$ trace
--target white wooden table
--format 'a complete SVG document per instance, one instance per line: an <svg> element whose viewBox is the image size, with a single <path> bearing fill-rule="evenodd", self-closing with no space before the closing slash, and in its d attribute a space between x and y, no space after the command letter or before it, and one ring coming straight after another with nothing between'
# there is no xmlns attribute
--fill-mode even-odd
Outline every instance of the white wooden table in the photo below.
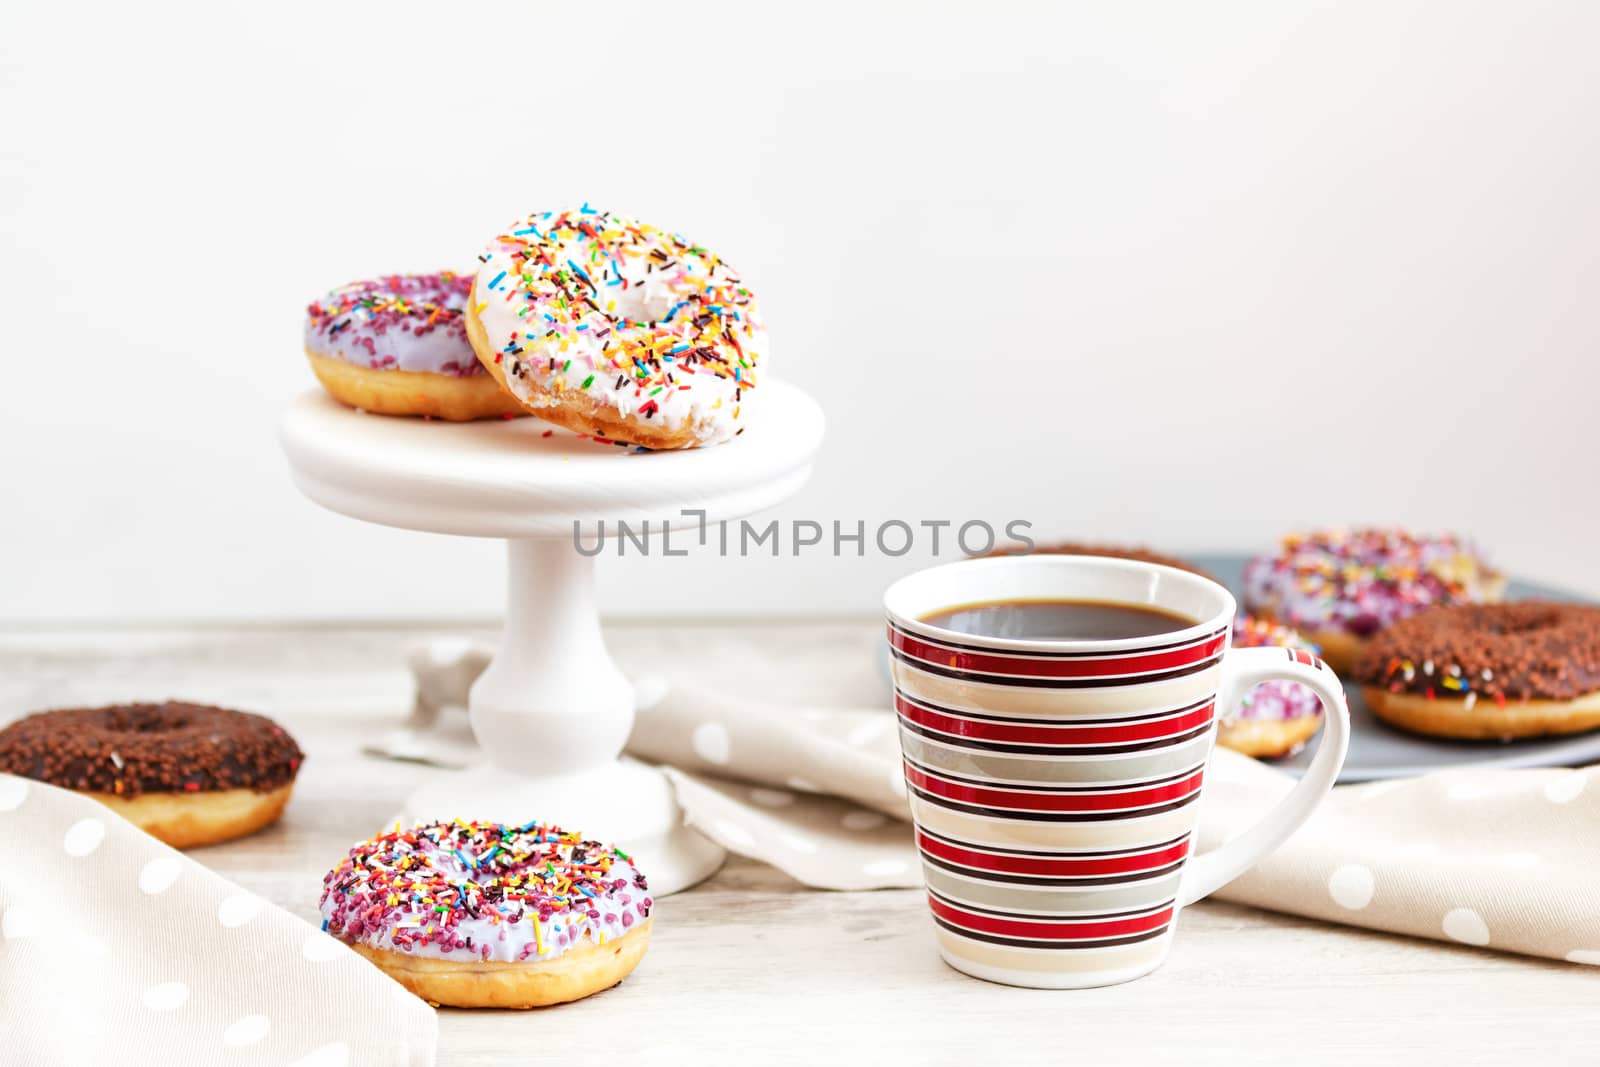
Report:
<svg viewBox="0 0 1600 1067"><path fill-rule="evenodd" d="M809 890L771 868L736 858L703 886L660 902L652 947L638 971L618 988L577 1004L531 1013L441 1012L440 1065L600 1062L619 1064L898 1062L948 1064L1223 1062L1428 1063L1593 1063L1600 1059L1600 984L1592 970L1376 934L1216 903L1186 910L1171 961L1151 977L1120 987L1074 992L1012 990L963 977L939 962L918 892L829 893ZM430 769L363 757L359 743L402 719L411 697L401 652L409 642L441 634L493 637L484 627L220 627L0 630L0 722L42 707L176 696L268 712L289 727L309 754L284 821L260 835L191 855L308 920L315 916L321 876L352 842L373 832ZM883 684L874 669L875 621L793 625L614 624L608 641L625 668L656 668L728 691L861 706L883 703Z"/></svg>

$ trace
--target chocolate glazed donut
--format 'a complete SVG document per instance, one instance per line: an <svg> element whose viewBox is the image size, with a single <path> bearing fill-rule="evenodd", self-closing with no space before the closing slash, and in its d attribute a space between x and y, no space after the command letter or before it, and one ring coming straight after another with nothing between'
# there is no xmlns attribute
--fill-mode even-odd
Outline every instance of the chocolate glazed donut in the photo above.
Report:
<svg viewBox="0 0 1600 1067"><path fill-rule="evenodd" d="M1600 726L1600 606L1525 600L1509 604L1435 606L1378 632L1354 672L1373 713L1394 725L1423 734L1462 738L1501 739L1581 732Z"/></svg>
<svg viewBox="0 0 1600 1067"><path fill-rule="evenodd" d="M282 727L263 716L202 705L170 702L37 712L0 729L0 770L89 795L171 846L182 848L216 843L246 834L277 820L287 802L304 753Z"/></svg>

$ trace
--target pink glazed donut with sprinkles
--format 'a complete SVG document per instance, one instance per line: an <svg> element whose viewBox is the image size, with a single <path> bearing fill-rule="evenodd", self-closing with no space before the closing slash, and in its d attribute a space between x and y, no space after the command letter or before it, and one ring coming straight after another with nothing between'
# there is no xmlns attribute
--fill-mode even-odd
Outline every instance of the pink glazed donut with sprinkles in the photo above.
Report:
<svg viewBox="0 0 1600 1067"><path fill-rule="evenodd" d="M727 442L744 431L768 352L767 334L756 300L735 270L705 247L627 216L598 211L586 205L574 211L534 213L507 226L484 250L467 313L467 333L479 360L530 413L577 432L652 449L681 449Z"/></svg>
<svg viewBox="0 0 1600 1067"><path fill-rule="evenodd" d="M1496 602L1504 595L1505 578L1490 568L1481 553L1466 540L1450 535L1423 537L1398 529L1373 528L1290 534L1282 540L1278 552L1249 560L1242 574L1243 608L1260 619L1293 627L1322 649L1322 659L1342 675L1350 672L1364 650L1367 639L1381 628L1435 604Z"/></svg>
<svg viewBox="0 0 1600 1067"><path fill-rule="evenodd" d="M1321 723L1323 711L1321 701L1311 689L1299 683L1285 680L1271 680L1252 687L1236 707L1219 709L1218 744L1257 758L1279 758L1296 752L1315 734ZM1278 647L1300 649L1317 656L1321 650L1292 629L1241 614L1234 622L1230 644L1235 648Z"/></svg>
<svg viewBox="0 0 1600 1067"><path fill-rule="evenodd" d="M536 821L518 826L456 820L423 824L382 834L355 846L325 878L320 905L324 929L365 956L411 992L432 1003L463 1007L531 1008L576 1000L617 984L634 969L649 945L652 903L646 878L624 851Z"/></svg>
<svg viewBox="0 0 1600 1067"><path fill-rule="evenodd" d="M466 336L464 311L471 287L471 276L444 270L438 273L391 275L341 286L308 306L303 346L314 373L330 395L349 406L377 414L434 417L454 421L521 415L522 409L480 365Z"/></svg>

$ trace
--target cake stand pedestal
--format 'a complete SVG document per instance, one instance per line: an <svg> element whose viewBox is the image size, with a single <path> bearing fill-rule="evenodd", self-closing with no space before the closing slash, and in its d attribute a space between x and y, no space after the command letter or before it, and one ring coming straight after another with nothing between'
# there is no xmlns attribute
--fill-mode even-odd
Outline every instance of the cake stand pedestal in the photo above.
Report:
<svg viewBox="0 0 1600 1067"><path fill-rule="evenodd" d="M301 395L284 411L279 432L297 487L323 507L364 521L421 531L505 539L508 548L507 617L498 652L469 693L470 726L488 761L483 766L443 774L411 795L401 815L402 820L477 819L519 824L538 818L611 842L638 856L658 896L685 888L712 874L724 857L720 848L685 826L670 785L660 770L620 756L634 719L634 690L605 650L594 595L595 545L603 522L607 540L620 528L670 536L672 555L716 545L706 526L777 504L807 480L824 428L822 412L805 393L777 381L764 384L760 414L746 433L728 444L683 452L642 453L583 439L533 418L456 424L370 415L345 408L318 390Z"/></svg>

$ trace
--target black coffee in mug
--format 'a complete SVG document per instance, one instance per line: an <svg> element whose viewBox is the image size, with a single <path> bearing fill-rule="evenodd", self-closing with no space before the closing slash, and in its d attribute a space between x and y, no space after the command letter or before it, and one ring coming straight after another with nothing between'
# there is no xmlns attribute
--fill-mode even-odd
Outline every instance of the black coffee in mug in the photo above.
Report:
<svg viewBox="0 0 1600 1067"><path fill-rule="evenodd" d="M1196 624L1196 620L1148 605L1091 600L1019 599L959 605L923 616L921 622L955 632L988 637L1029 640L1107 640L1145 638L1184 630Z"/></svg>

